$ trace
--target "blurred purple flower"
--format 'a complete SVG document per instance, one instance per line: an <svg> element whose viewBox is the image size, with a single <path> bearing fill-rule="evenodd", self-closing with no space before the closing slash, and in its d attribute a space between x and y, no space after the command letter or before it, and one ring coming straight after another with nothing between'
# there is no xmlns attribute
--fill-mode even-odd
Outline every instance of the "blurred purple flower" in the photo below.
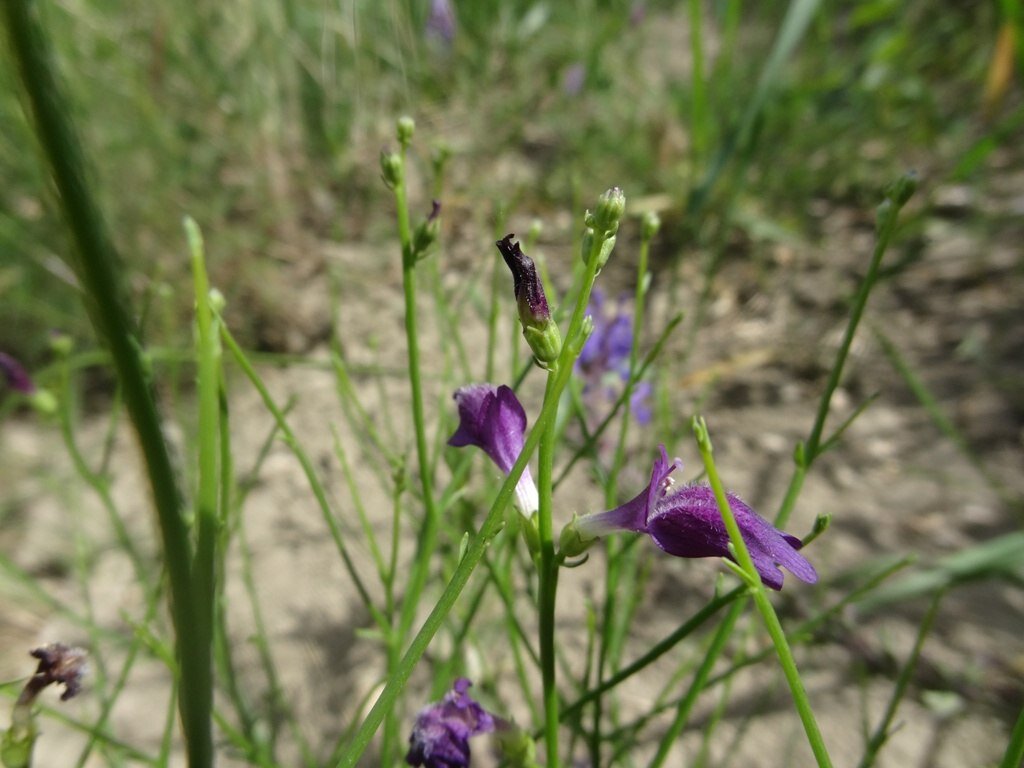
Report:
<svg viewBox="0 0 1024 768"><path fill-rule="evenodd" d="M633 319L626 299L620 299L614 307L608 307L602 290L595 288L586 312L593 317L594 327L576 362L577 372L584 381L584 395L593 408L598 404L594 401L601 397L612 403L617 399L629 375L630 359L633 337ZM630 406L638 423L645 424L650 422L651 412L647 402L653 391L649 382L636 382L630 398Z"/></svg>
<svg viewBox="0 0 1024 768"><path fill-rule="evenodd" d="M616 530L626 530L648 534L658 546L671 555L689 558L713 557L718 556L733 559L728 551L729 538L712 490L705 485L690 485L668 492L672 485L670 475L682 462L678 459L669 461L665 448L660 446L661 455L653 464L650 484L635 498L611 511L583 516L576 521L579 533L586 538L597 537ZM799 539L778 530L733 494L727 494L728 501L755 566L765 585L776 590L781 589L784 577L778 566L783 566L804 582L815 583L818 579L815 569L798 551L803 546Z"/></svg>
<svg viewBox="0 0 1024 768"><path fill-rule="evenodd" d="M565 94L572 97L579 95L582 91L585 84L587 72L585 64L578 62L569 66L563 74L562 81L562 89Z"/></svg>
<svg viewBox="0 0 1024 768"><path fill-rule="evenodd" d="M23 394L29 395L34 393L36 389L35 385L28 373L19 361L9 354L0 351L0 371L10 387L15 390Z"/></svg>
<svg viewBox="0 0 1024 768"><path fill-rule="evenodd" d="M472 683L467 678L459 678L441 701L427 706L418 714L410 738L410 749L406 756L407 765L429 768L468 768L470 759L469 737L494 731L496 726L495 718L470 697L467 692Z"/></svg>
<svg viewBox="0 0 1024 768"><path fill-rule="evenodd" d="M450 0L432 0L425 26L425 31L428 38L439 41L446 47L451 47L454 42L457 26L454 8Z"/></svg>
<svg viewBox="0 0 1024 768"><path fill-rule="evenodd" d="M482 449L505 474L509 473L523 449L527 420L525 411L512 390L504 385L496 387L490 384L472 384L459 389L453 394L458 409L460 420L458 428L448 441L448 446L459 447L471 445ZM538 493L527 466L524 470L516 486L517 507L527 516L538 509Z"/></svg>
<svg viewBox="0 0 1024 768"><path fill-rule="evenodd" d="M81 690L82 680L87 670L86 655L85 651L76 647L70 647L60 643L54 643L31 650L30 655L38 660L37 670L24 688L19 700L34 701L40 691L50 685L63 685L65 689L60 698L64 702L75 696Z"/></svg>
<svg viewBox="0 0 1024 768"><path fill-rule="evenodd" d="M645 19L647 10L646 3L642 0L635 0L631 5L629 17L630 24L635 27L640 25Z"/></svg>

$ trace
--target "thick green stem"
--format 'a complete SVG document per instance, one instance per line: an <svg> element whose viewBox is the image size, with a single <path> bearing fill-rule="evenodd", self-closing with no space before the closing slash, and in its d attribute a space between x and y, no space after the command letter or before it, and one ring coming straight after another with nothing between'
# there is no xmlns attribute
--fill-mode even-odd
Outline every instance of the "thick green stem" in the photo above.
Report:
<svg viewBox="0 0 1024 768"><path fill-rule="evenodd" d="M3 10L11 54L16 63L34 121L36 134L58 191L60 204L77 250L76 272L84 292L86 305L97 334L106 342L124 393L125 403L140 442L155 503L170 584L170 601L181 680L180 708L190 768L205 768L213 764L210 675L211 655L209 647L191 628L198 617L191 574L192 546L182 513L184 502L171 462L141 346L123 285L120 263L86 179L83 154L58 86L51 56L34 4L28 0L5 0Z"/></svg>

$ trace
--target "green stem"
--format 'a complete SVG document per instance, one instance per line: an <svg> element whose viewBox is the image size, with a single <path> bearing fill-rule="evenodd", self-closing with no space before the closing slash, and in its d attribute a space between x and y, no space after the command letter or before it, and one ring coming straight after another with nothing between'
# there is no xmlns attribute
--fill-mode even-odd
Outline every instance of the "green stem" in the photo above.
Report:
<svg viewBox="0 0 1024 768"><path fill-rule="evenodd" d="M752 596L774 645L785 677L790 688L795 706L805 730L809 744L820 768L831 768L832 764L785 634L747 548L726 496L713 459L711 442L704 419L695 415L693 426L709 483L714 492L717 504L727 530L736 560L743 572Z"/></svg>
<svg viewBox="0 0 1024 768"><path fill-rule="evenodd" d="M337 768L352 768L366 749L384 718L393 708L415 667L467 584L470 576L481 560L487 547L503 526L503 515L523 471L549 425L553 425L560 398L572 374L573 364L580 351L580 333L587 304L597 271L597 258L605 238L596 235L591 253L560 356L553 366L553 377L549 382L540 412L519 456L503 483L478 532L471 539L462 558L440 597L393 671L375 703L338 759Z"/></svg>
<svg viewBox="0 0 1024 768"><path fill-rule="evenodd" d="M170 601L181 679L180 710L190 768L206 768L213 765L209 646L203 647L202 638L191 630L203 607L195 599L191 572L192 550L188 529L182 515L184 503L162 431L154 394L122 280L121 266L97 205L87 185L83 153L58 86L49 47L38 18L38 8L28 0L7 0L3 5L9 48L18 68L41 147L58 192L60 203L77 251L76 270L92 322L99 336L106 341L124 392L125 403L139 439L155 503L170 583Z"/></svg>
<svg viewBox="0 0 1024 768"><path fill-rule="evenodd" d="M556 684L555 653L555 613L558 572L554 542L552 498L553 488L552 481L556 426L553 422L546 426L540 440L538 464L538 492L539 496L538 529L540 544L539 595L539 642L543 691L546 753L548 768L557 768L560 764L558 745L558 694ZM552 370L548 375L545 401L552 397L556 374Z"/></svg>
<svg viewBox="0 0 1024 768"><path fill-rule="evenodd" d="M877 727L866 745L865 752L857 768L870 768L874 763L881 748L892 734L890 729L898 707L904 696L918 662L925 641L935 619L942 599L945 595L945 589L940 589L935 594L927 612L919 628L915 642L909 657L900 674L884 713Z"/></svg>
<svg viewBox="0 0 1024 768"><path fill-rule="evenodd" d="M1023 707L1013 728L1007 748L1003 758L999 765L999 768L1016 768L1024 763L1024 707Z"/></svg>
<svg viewBox="0 0 1024 768"><path fill-rule="evenodd" d="M724 595L713 598L699 611L670 634L660 641L641 657L579 698L570 705L562 709L561 718L564 721L573 717L585 706L607 691L611 689L651 664L674 647L683 639L691 634L723 607L744 595L745 587L738 587Z"/></svg>
<svg viewBox="0 0 1024 768"><path fill-rule="evenodd" d="M210 698L202 704L207 708L212 708L213 686L212 658L214 633L216 544L218 536L218 466L219 406L221 350L217 328L218 322L209 305L209 285L206 271L204 247L201 234L193 219L186 217L184 224L190 249L196 304L196 350L198 374L198 481L196 497L197 545L192 573L194 598L196 610L191 631L198 636L197 641L204 648L207 655L202 668L209 678L203 681L203 693Z"/></svg>
<svg viewBox="0 0 1024 768"><path fill-rule="evenodd" d="M899 212L912 192L916 182L912 175L906 175L897 181L887 192L886 199L878 206L876 222L877 238L870 263L853 302L845 331L817 411L814 423L806 443L807 465L812 464L819 452L821 438L833 395L838 386L851 345L871 292L878 280L882 259L895 232Z"/></svg>
<svg viewBox="0 0 1024 768"><path fill-rule="evenodd" d="M407 347L408 373L412 397L412 407L419 474L425 512L418 538L416 555L413 560L412 571L400 615L398 632L401 643L408 634L415 616L419 598L425 585L437 537L438 517L428 450L424 414L420 360L417 325L416 278L415 268L418 255L413 250L405 179L406 149L404 143L400 154L403 170L400 182L395 185L394 192L397 209L399 235L402 249L403 287L405 310L405 327Z"/></svg>
<svg viewBox="0 0 1024 768"><path fill-rule="evenodd" d="M659 768L664 764L670 750L682 731L699 694L703 691L714 665L730 637L735 624L747 606L746 600L739 600L734 603L719 626L695 676L685 695L678 705L676 715L660 742L658 751L650 763L648 768Z"/></svg>

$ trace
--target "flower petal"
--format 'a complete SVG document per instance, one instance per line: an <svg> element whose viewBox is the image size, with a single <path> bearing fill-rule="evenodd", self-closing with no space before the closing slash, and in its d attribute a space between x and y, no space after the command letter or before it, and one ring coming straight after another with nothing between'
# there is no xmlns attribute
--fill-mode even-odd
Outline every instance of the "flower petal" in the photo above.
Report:
<svg viewBox="0 0 1024 768"><path fill-rule="evenodd" d="M671 554L682 557L699 557L722 556L732 559L728 549L729 538L712 490L709 486L694 485L683 488L662 500L648 522L648 532L659 547ZM783 575L778 566L784 566L798 578L808 583L815 583L818 577L814 567L797 551L801 545L799 539L779 531L734 494L726 494L729 504L754 564L763 582L772 589L782 589Z"/></svg>

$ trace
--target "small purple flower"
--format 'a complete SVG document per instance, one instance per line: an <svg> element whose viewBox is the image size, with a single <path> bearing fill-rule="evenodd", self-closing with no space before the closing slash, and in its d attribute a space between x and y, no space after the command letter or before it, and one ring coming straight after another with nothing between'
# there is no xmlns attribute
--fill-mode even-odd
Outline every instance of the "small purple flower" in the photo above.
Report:
<svg viewBox="0 0 1024 768"><path fill-rule="evenodd" d="M525 411L512 390L504 385L496 387L490 384L472 384L459 389L453 394L458 409L460 420L458 428L448 441L448 446L459 447L471 445L482 449L505 474L509 473L523 449L527 419ZM524 470L516 486L517 507L527 516L538 509L538 493L527 466Z"/></svg>
<svg viewBox="0 0 1024 768"><path fill-rule="evenodd" d="M495 731L496 719L467 694L471 682L465 678L459 678L441 701L427 706L418 713L410 738L410 749L406 756L407 764L414 767L421 766L428 768L468 768L470 759L469 739L475 735Z"/></svg>
<svg viewBox="0 0 1024 768"><path fill-rule="evenodd" d="M595 287L587 311L594 320L594 328L576 361L576 369L584 382L584 394L594 408L599 397L613 403L622 391L623 383L629 378L630 360L633 338L633 319L625 299L620 299L614 308L608 308L603 292ZM654 390L648 382L637 382L634 387L630 400L630 406L638 423L649 424L651 413L647 400Z"/></svg>
<svg viewBox="0 0 1024 768"><path fill-rule="evenodd" d="M39 662L35 673L26 685L19 700L33 701L41 690L50 685L63 685L65 689L60 698L65 702L80 692L83 678L87 670L86 655L85 651L76 647L70 647L60 643L54 643L31 650L30 655Z"/></svg>
<svg viewBox="0 0 1024 768"><path fill-rule="evenodd" d="M30 395L36 391L35 385L28 373L19 361L11 355L0 351L0 370L8 385L13 389L23 394Z"/></svg>
<svg viewBox="0 0 1024 768"><path fill-rule="evenodd" d="M632 500L611 511L581 517L576 522L579 533L585 537L597 537L616 530L627 530L648 534L661 549L678 557L695 558L721 556L732 559L728 549L729 538L711 487L701 485L689 485L670 492L672 482L670 475L682 462L678 459L669 461L665 448L660 446L661 456L655 460L649 486ZM783 575L778 566L783 566L804 582L814 583L819 579L815 569L798 551L803 546L799 539L778 530L732 493L727 495L728 501L755 566L765 585L778 591L783 586Z"/></svg>
<svg viewBox="0 0 1024 768"><path fill-rule="evenodd" d="M574 97L579 95L582 91L586 81L587 71L583 63L577 62L568 67L565 71L562 78L562 90L567 96Z"/></svg>
<svg viewBox="0 0 1024 768"><path fill-rule="evenodd" d="M439 41L446 47L450 48L454 42L457 26L454 8L450 0L431 0L430 7L425 27L427 37Z"/></svg>

